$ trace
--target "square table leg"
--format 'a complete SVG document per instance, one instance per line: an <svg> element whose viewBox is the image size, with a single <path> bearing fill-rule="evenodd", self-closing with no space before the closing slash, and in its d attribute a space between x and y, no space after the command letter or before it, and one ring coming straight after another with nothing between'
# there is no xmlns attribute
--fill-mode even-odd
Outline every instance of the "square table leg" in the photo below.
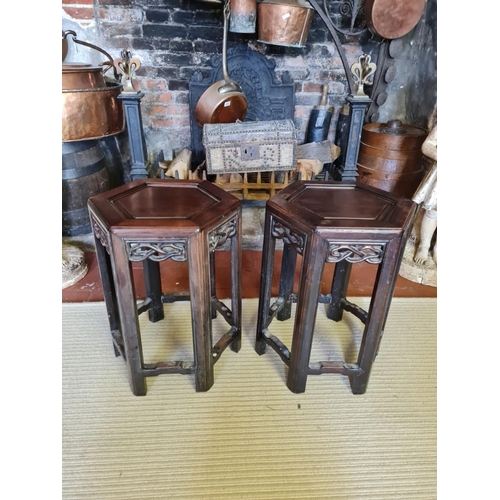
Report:
<svg viewBox="0 0 500 500"><path fill-rule="evenodd" d="M147 296L151 301L148 311L149 319L152 322L156 322L164 319L164 313L162 301L161 275L159 262L148 259L147 258L143 263L146 293Z"/></svg>
<svg viewBox="0 0 500 500"><path fill-rule="evenodd" d="M326 241L320 236L314 233L308 236L303 255L302 265L296 310L290 361L287 382L288 388L295 393L301 393L305 391L316 316L322 276L325 262L327 246Z"/></svg>
<svg viewBox="0 0 500 500"><path fill-rule="evenodd" d="M272 223L271 216L266 210L263 240L262 262L261 271L260 290L259 297L257 330L255 348L256 352L260 355L264 354L266 349L266 343L263 337L263 332L268 326L269 314L271 295L273 268L275 247L276 241L272 233Z"/></svg>
<svg viewBox="0 0 500 500"><path fill-rule="evenodd" d="M236 332L236 336L230 346L234 352L238 352L241 348L242 295L241 285L242 265L242 215L240 210L237 215L236 226L236 234L232 235L230 246L231 272L231 299L232 325Z"/></svg>
<svg viewBox="0 0 500 500"><path fill-rule="evenodd" d="M195 362L195 384L197 392L208 391L214 383L212 349L212 338L210 272L210 265L208 241L205 233L201 232L189 239L188 244L188 260L193 342Z"/></svg>
<svg viewBox="0 0 500 500"><path fill-rule="evenodd" d="M330 302L326 314L328 318L337 322L342 320L344 310L342 304L342 299L345 299L349 282L352 267L352 263L348 262L347 259L336 263L332 281L331 296Z"/></svg>
<svg viewBox="0 0 500 500"><path fill-rule="evenodd" d="M129 258L125 242L115 235L112 235L112 241L113 249L111 261L116 289L116 293L119 313L121 332L123 339L126 362L131 389L134 395L139 396L147 395L145 378L143 374L143 357L137 308L136 303L136 297L133 280L132 267Z"/></svg>
<svg viewBox="0 0 500 500"><path fill-rule="evenodd" d="M216 298L216 270L215 255L215 251L210 251L210 284L211 298ZM211 306L211 318L214 319L217 317L217 311L215 307Z"/></svg>
<svg viewBox="0 0 500 500"><path fill-rule="evenodd" d="M397 238L390 241L385 247L383 259L378 268L364 330L357 363L362 372L360 375L349 377L353 394L365 394L373 364L379 347L393 295L395 285L404 249L401 238Z"/></svg>
<svg viewBox="0 0 500 500"><path fill-rule="evenodd" d="M111 261L106 249L98 237L94 236L95 245L99 271L108 318L111 333L119 330L119 323L118 308L116 298L114 283L112 277ZM116 357L120 356L120 352L113 342L114 351Z"/></svg>
<svg viewBox="0 0 500 500"><path fill-rule="evenodd" d="M285 321L291 317L292 300L291 296L293 289L297 256L296 250L290 245L285 243L283 251L281 270L280 277L279 297L283 299L284 303L283 307L280 310L277 315L277 319L280 321Z"/></svg>

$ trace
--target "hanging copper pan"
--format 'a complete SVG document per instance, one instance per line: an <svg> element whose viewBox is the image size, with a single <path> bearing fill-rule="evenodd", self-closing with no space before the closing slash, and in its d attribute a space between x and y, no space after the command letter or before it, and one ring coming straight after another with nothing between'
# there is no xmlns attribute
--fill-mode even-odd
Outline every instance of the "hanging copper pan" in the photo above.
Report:
<svg viewBox="0 0 500 500"><path fill-rule="evenodd" d="M366 22L370 30L375 34L385 39L395 39L403 36L410 32L416 25L422 16L424 9L426 0L365 0L365 10Z"/></svg>
<svg viewBox="0 0 500 500"><path fill-rule="evenodd" d="M238 120L243 121L247 112L248 104L240 86L230 78L227 69L227 36L230 12L229 7L229 0L226 0L224 11L224 26L222 56L222 64L223 80L218 81L210 86L201 96L195 108L194 115L195 121L201 126L208 123L232 123Z"/></svg>
<svg viewBox="0 0 500 500"><path fill-rule="evenodd" d="M312 6L305 0L262 0L258 5L258 41L268 44L301 48L305 46L314 10Z"/></svg>

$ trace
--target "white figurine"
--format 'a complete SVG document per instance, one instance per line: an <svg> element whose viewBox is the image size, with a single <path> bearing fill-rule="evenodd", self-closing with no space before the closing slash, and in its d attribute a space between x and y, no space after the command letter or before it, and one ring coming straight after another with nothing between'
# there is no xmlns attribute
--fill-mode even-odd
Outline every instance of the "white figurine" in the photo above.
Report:
<svg viewBox="0 0 500 500"><path fill-rule="evenodd" d="M431 251L431 240L437 228L437 118L431 131L422 146L422 152L427 156L433 160L433 164L420 184L412 198L413 201L419 204L424 211L420 228L419 243L413 260L418 264L425 264L431 255L437 266L437 239Z"/></svg>

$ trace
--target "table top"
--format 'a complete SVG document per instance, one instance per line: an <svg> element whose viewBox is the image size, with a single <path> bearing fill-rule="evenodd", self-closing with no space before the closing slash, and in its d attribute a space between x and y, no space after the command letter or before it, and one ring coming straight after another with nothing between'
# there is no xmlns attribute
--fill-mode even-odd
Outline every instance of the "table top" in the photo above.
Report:
<svg viewBox="0 0 500 500"><path fill-rule="evenodd" d="M403 229L411 222L416 206L412 200L397 197L390 193L362 183L339 181L296 181L280 191L267 202L267 206L273 211L286 218L319 230L339 229L364 230L379 230L398 231Z"/></svg>
<svg viewBox="0 0 500 500"><path fill-rule="evenodd" d="M162 229L203 228L216 220L223 219L235 210L241 204L240 200L213 184L205 180L149 179L140 179L96 195L90 198L88 202L89 209L108 227L131 228L155 228Z"/></svg>

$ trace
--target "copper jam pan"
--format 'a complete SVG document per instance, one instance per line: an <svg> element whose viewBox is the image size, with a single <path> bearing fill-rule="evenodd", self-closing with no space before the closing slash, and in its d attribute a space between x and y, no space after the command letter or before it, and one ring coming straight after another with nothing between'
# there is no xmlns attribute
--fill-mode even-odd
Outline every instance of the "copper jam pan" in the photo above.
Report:
<svg viewBox="0 0 500 500"><path fill-rule="evenodd" d="M76 90L98 88L102 88L106 86L103 70L102 66L94 66L84 63L63 63L62 68L62 90Z"/></svg>
<svg viewBox="0 0 500 500"><path fill-rule="evenodd" d="M123 89L123 85L116 83L107 83L105 88L62 90L62 142L69 142L83 140L97 139L122 132L125 127L125 120L122 102L117 98Z"/></svg>

